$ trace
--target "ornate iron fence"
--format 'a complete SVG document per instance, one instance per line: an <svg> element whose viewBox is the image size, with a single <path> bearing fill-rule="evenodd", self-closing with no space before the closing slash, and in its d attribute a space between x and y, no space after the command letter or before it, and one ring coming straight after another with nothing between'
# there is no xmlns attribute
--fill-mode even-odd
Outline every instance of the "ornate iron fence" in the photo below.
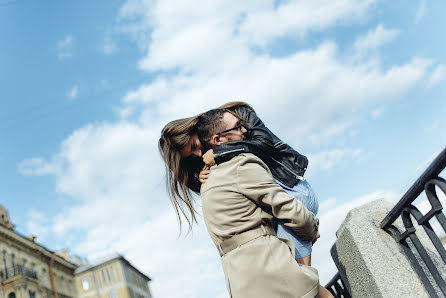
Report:
<svg viewBox="0 0 446 298"><path fill-rule="evenodd" d="M335 275L325 287L335 298L351 298L351 297L344 283L341 278L339 272L335 274Z"/></svg>
<svg viewBox="0 0 446 298"><path fill-rule="evenodd" d="M22 275L30 278L37 279L37 275L36 272L21 265L17 265L15 266L9 267L4 270L0 270L0 277L2 281L4 281L10 278L15 276Z"/></svg>
<svg viewBox="0 0 446 298"><path fill-rule="evenodd" d="M446 166L446 148L445 148L404 195L401 199L382 221L380 227L390 234L403 248L414 269L418 274L424 286L431 297L440 297L439 292L446 296L446 283L430 255L419 239L416 233L416 229L413 224L412 218L423 228L442 260L446 265L446 251L441 242L438 236L433 229L430 220L435 217L438 221L442 229L446 232L446 218L442 210L443 208L439 199L437 192L439 190L446 195L446 180L438 176ZM430 210L424 215L412 204L424 191L430 204ZM401 233L398 228L393 225L398 218L402 219L405 230ZM411 247L414 247L419 256L418 259ZM430 278L423 268L423 267L429 270Z"/></svg>

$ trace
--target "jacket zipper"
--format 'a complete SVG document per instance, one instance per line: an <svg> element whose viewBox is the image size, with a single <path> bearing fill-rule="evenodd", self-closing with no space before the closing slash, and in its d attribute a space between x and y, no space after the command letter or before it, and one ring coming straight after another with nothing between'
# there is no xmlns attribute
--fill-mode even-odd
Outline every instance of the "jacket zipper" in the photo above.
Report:
<svg viewBox="0 0 446 298"><path fill-rule="evenodd" d="M273 160L279 164L289 172L293 175L299 180L304 180L304 177L296 174L295 172L283 163L271 157Z"/></svg>
<svg viewBox="0 0 446 298"><path fill-rule="evenodd" d="M241 149L236 149L220 153L221 154L215 154L214 156L214 160L217 157L227 155L225 154L229 154L234 152L245 151L245 149L243 148L239 148Z"/></svg>

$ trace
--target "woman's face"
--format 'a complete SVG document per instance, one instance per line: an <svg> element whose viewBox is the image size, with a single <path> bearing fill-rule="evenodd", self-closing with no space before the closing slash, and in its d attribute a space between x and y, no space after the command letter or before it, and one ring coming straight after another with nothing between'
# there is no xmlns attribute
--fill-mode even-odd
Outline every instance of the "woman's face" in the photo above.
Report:
<svg viewBox="0 0 446 298"><path fill-rule="evenodd" d="M181 149L180 153L182 158L186 158L192 155L194 155L201 158L203 146L198 138L197 134L193 134L190 139L188 143Z"/></svg>

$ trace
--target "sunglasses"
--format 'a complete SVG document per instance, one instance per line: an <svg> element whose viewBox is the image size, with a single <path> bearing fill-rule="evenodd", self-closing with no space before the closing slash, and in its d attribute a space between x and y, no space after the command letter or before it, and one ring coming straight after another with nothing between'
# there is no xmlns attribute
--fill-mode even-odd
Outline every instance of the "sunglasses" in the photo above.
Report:
<svg viewBox="0 0 446 298"><path fill-rule="evenodd" d="M216 133L216 135L220 135L231 131L234 130L241 130L242 126L240 123L237 123L235 127L222 131L218 133Z"/></svg>

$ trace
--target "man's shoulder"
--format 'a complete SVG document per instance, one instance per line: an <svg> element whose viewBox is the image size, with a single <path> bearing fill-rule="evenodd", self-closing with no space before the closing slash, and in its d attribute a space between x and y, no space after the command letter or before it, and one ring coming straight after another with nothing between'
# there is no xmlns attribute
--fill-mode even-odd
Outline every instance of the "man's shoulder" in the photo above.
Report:
<svg viewBox="0 0 446 298"><path fill-rule="evenodd" d="M258 157L252 153L242 153L236 157L234 158L238 158L238 162L239 164L252 163L258 163L263 165L266 167L267 167L265 163Z"/></svg>
<svg viewBox="0 0 446 298"><path fill-rule="evenodd" d="M230 160L217 166L224 172L228 173L222 169L233 171L235 176L235 171L243 171L243 169L247 168L251 171L258 169L259 170L264 170L270 173L270 171L268 167L260 158L255 155L251 153L241 153ZM212 168L211 171L212 174Z"/></svg>
<svg viewBox="0 0 446 298"><path fill-rule="evenodd" d="M225 162L215 166L212 168L224 168L238 166L243 165L247 163L259 163L266 166L266 164L258 157L252 153L240 153L239 155L235 156L229 160Z"/></svg>

